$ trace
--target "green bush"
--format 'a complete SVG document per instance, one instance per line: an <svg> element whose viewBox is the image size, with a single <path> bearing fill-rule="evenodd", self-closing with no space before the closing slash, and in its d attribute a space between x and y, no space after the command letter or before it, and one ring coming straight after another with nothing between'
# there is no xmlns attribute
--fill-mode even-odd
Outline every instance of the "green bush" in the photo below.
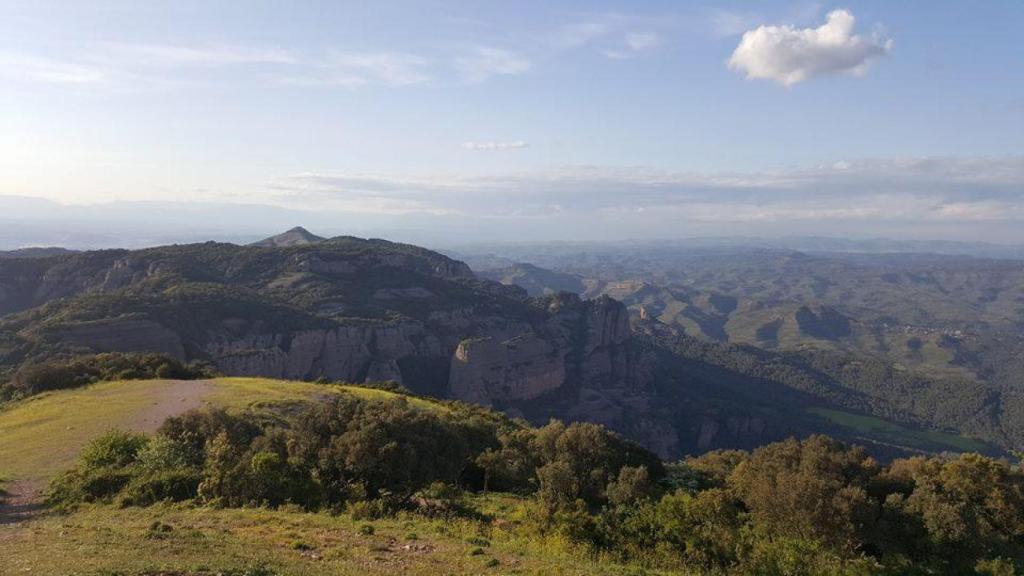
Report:
<svg viewBox="0 0 1024 576"><path fill-rule="evenodd" d="M145 435L115 430L111 430L87 444L79 458L79 465L87 469L107 467L124 467L135 462L139 454L148 444L148 439Z"/></svg>
<svg viewBox="0 0 1024 576"><path fill-rule="evenodd" d="M186 364L174 358L154 353L104 353L88 356L54 356L39 362L27 362L20 366L3 386L1 396L25 397L45 391L81 387L95 382L109 380L168 379L193 379L210 377L216 374L211 367L198 363Z"/></svg>
<svg viewBox="0 0 1024 576"><path fill-rule="evenodd" d="M140 475L133 477L121 491L120 498L121 505L145 506L164 501L184 501L194 498L202 478L198 470L190 468L179 468L154 471L145 471Z"/></svg>

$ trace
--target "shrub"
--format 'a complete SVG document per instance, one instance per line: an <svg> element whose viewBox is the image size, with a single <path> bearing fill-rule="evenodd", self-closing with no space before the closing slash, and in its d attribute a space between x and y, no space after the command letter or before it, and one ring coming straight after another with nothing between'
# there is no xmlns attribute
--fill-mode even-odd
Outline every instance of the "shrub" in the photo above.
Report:
<svg viewBox="0 0 1024 576"><path fill-rule="evenodd" d="M87 444L79 458L79 465L87 469L107 467L124 467L135 462L139 454L147 445L148 439L145 435L117 430L111 430Z"/></svg>
<svg viewBox="0 0 1024 576"><path fill-rule="evenodd" d="M104 353L88 356L55 356L42 361L25 363L16 370L5 387L12 391L9 395L24 397L50 390L74 388L105 380L166 379L193 379L210 377L216 374L210 367L197 363L185 364L174 358L154 353Z"/></svg>
<svg viewBox="0 0 1024 576"><path fill-rule="evenodd" d="M628 505L652 497L655 493L655 487L651 482L646 468L641 466L634 467L630 466L625 466L620 469L617 479L608 484L606 491L608 502L614 505Z"/></svg>
<svg viewBox="0 0 1024 576"><path fill-rule="evenodd" d="M121 493L121 505L145 506L164 501L183 501L191 499L196 496L202 477L198 470L190 468L180 468L155 471L148 471L131 479Z"/></svg>
<svg viewBox="0 0 1024 576"><path fill-rule="evenodd" d="M349 503L347 511L353 520L375 520L384 517L387 512L386 508L383 502L379 500L368 501L362 500Z"/></svg>
<svg viewBox="0 0 1024 576"><path fill-rule="evenodd" d="M78 503L109 499L122 490L133 478L137 471L135 466L139 452L145 448L149 439L143 435L112 430L88 443L80 455L76 468L58 476L51 482L46 501L51 505L61 507L73 506Z"/></svg>

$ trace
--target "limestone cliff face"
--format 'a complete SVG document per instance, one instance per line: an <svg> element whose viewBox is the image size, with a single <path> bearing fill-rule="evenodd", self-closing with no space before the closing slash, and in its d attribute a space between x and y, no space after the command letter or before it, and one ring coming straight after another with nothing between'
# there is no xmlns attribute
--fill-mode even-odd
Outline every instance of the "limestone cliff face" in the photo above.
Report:
<svg viewBox="0 0 1024 576"><path fill-rule="evenodd" d="M309 330L286 334L211 334L201 350L223 373L293 379L324 378L349 381L390 380L406 384L416 379L414 360L444 364L448 395L456 399L492 405L533 399L556 390L572 388L620 388L633 386L634 360L628 348L630 333L628 314L623 305L609 298L585 302L574 296L567 295L552 299L546 319L539 322L505 321L455 313L433 315L427 324L412 320L393 323L367 323L328 329Z"/></svg>
<svg viewBox="0 0 1024 576"><path fill-rule="evenodd" d="M566 380L565 350L559 350L553 342L545 340L536 334L528 333L506 340L501 340L491 337L464 340L458 346L452 358L449 385L451 396L466 401L488 405L535 398L562 386Z"/></svg>
<svg viewBox="0 0 1024 576"><path fill-rule="evenodd" d="M59 337L69 344L102 352L159 352L183 361L186 357L184 347L178 335L159 324L145 318L120 317L77 324L60 332Z"/></svg>
<svg viewBox="0 0 1024 576"><path fill-rule="evenodd" d="M291 379L314 379L319 377L354 382L384 380L405 381L398 361L411 357L437 357L445 355L445 350L438 338L426 332L421 324L414 322L403 322L392 324L371 324L339 327L335 329L302 331L291 334L254 334L239 338L219 337L206 344L205 352L223 372L236 375L264 376Z"/></svg>
<svg viewBox="0 0 1024 576"><path fill-rule="evenodd" d="M544 323L508 338L501 339L489 336L464 340L460 342L452 358L448 389L454 398L472 402L492 405L533 399L559 389L626 387L632 383L632 358L627 346L630 336L628 313L622 304L609 298L585 302L572 295L564 294L552 300L548 310L551 317Z"/></svg>

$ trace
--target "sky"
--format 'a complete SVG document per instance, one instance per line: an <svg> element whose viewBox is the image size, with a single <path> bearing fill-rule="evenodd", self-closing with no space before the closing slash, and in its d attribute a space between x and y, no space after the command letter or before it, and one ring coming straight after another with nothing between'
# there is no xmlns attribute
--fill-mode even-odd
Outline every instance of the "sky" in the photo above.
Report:
<svg viewBox="0 0 1024 576"><path fill-rule="evenodd" d="M345 229L376 232L417 229L481 240L556 240L800 234L1024 242L1024 4L1018 0L869 2L487 1L98 1L0 0L0 196L42 198L68 206L153 203L146 216L158 222L166 204L222 215L222 204L280 209L282 225L307 218Z"/></svg>

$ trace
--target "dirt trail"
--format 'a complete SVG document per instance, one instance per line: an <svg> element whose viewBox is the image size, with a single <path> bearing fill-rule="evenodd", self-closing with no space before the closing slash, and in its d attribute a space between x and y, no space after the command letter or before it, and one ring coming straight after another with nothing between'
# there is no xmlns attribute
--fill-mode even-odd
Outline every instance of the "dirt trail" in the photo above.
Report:
<svg viewBox="0 0 1024 576"><path fill-rule="evenodd" d="M141 411L128 423L126 427L137 432L154 432L166 418L177 415L202 406L205 397L213 387L212 382L204 380L170 381L155 395L151 404ZM42 492L45 488L45 481L33 480L17 480L1 487L7 492L0 500L0 543L12 536L13 528L32 518L33 514L41 509Z"/></svg>
<svg viewBox="0 0 1024 576"><path fill-rule="evenodd" d="M193 380L191 381L170 381L153 400L150 406L139 412L128 426L134 431L150 433L156 431L167 418L179 415L192 409L202 406L204 398L212 388L212 382L205 380Z"/></svg>

